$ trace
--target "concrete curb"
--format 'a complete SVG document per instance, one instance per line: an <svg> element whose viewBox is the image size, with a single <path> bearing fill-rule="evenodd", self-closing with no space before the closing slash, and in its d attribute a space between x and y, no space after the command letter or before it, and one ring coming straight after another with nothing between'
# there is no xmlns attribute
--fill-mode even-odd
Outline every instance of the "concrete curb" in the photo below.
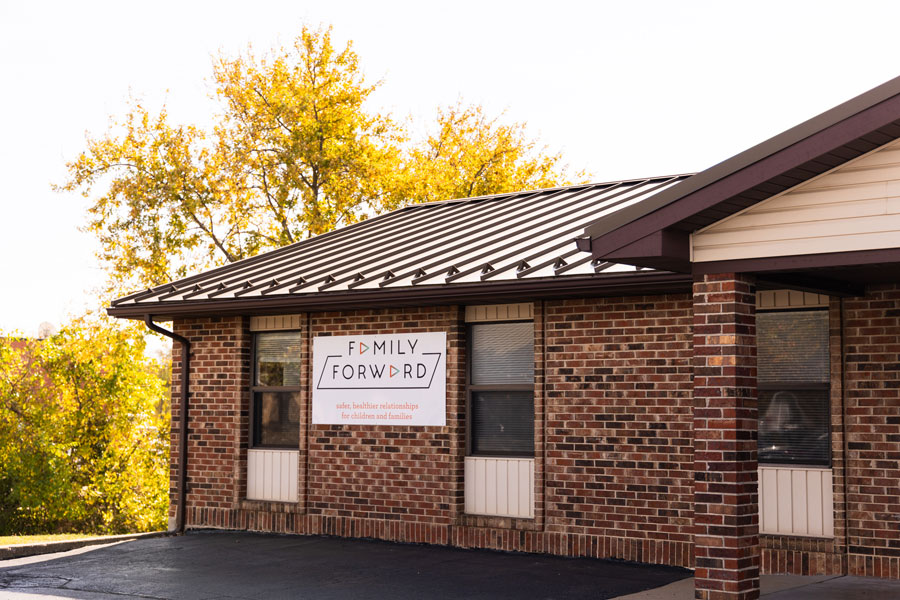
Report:
<svg viewBox="0 0 900 600"><path fill-rule="evenodd" d="M0 546L0 560L6 560L44 554L68 551L88 546L106 544L145 538L161 537L169 535L168 532L150 532L143 533L116 535L99 537L35 543L4 546Z"/></svg>
<svg viewBox="0 0 900 600"><path fill-rule="evenodd" d="M784 575L767 575L760 575L760 596L763 597L806 587L844 577L840 575L810 576ZM614 600L693 600L695 596L694 589L694 578L690 577L660 587L624 596L618 597ZM823 596L823 600L830 598L842 598L838 596Z"/></svg>

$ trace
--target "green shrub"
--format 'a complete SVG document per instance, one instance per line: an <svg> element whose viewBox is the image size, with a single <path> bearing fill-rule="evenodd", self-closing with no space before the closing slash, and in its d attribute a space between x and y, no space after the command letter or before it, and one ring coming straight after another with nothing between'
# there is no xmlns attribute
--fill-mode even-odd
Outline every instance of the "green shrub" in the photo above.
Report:
<svg viewBox="0 0 900 600"><path fill-rule="evenodd" d="M159 377L160 365L144 356L145 342L139 329L84 317L63 328L58 334L44 340L0 339L0 534L71 532L94 533L119 533L165 529L168 500L168 457L169 417L166 382Z"/></svg>

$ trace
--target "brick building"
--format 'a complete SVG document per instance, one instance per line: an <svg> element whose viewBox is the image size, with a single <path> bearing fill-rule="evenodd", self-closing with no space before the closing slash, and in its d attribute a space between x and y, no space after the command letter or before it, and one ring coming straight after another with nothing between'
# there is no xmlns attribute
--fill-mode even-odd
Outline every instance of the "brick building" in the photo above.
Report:
<svg viewBox="0 0 900 600"><path fill-rule="evenodd" d="M701 173L413 205L291 246L120 299L108 311L118 317L174 321L172 528L220 528L344 536L630 560L695 568L698 598L757 598L759 573L900 575L900 79L895 79Z"/></svg>

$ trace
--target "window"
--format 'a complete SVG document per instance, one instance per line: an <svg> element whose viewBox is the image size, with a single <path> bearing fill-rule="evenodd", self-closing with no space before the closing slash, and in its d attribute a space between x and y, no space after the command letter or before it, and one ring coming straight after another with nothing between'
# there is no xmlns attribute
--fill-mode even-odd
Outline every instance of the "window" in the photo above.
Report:
<svg viewBox="0 0 900 600"><path fill-rule="evenodd" d="M251 446L255 448L284 448L297 449L299 445L301 354L301 333L296 331L280 331L267 333L256 333L254 337L254 357L251 411Z"/></svg>
<svg viewBox="0 0 900 600"><path fill-rule="evenodd" d="M470 346L468 379L469 423L469 454L475 456L511 456L532 458L534 454L534 330L532 322L472 323L469 329Z"/></svg>
<svg viewBox="0 0 900 600"><path fill-rule="evenodd" d="M819 310L757 313L759 438L759 463L822 466L830 466L830 367L828 339L828 312Z"/></svg>

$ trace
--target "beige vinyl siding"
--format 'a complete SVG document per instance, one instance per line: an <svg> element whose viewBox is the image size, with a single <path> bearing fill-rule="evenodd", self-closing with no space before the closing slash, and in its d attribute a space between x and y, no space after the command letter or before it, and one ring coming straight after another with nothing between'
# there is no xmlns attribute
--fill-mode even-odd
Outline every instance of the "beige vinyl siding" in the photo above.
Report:
<svg viewBox="0 0 900 600"><path fill-rule="evenodd" d="M247 499L286 502L298 502L298 473L299 451L286 450L251 449L248 451L247 474Z"/></svg>
<svg viewBox="0 0 900 600"><path fill-rule="evenodd" d="M759 466L760 533L770 534L829 538L834 536L833 476L831 469Z"/></svg>
<svg viewBox="0 0 900 600"><path fill-rule="evenodd" d="M900 247L900 140L886 145L831 171L692 234L692 261L701 262L892 248Z"/></svg>
<svg viewBox="0 0 900 600"><path fill-rule="evenodd" d="M470 514L526 518L534 518L534 459L481 457L465 457L465 512Z"/></svg>

